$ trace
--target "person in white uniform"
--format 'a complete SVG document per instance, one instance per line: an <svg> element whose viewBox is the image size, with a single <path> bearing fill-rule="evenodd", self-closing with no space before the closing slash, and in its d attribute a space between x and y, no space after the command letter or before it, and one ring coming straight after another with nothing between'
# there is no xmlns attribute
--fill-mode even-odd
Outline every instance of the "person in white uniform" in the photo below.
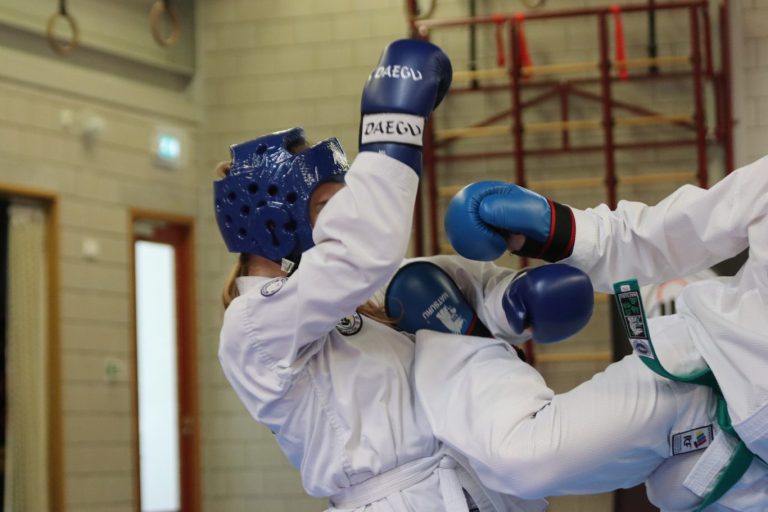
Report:
<svg viewBox="0 0 768 512"><path fill-rule="evenodd" d="M434 437L424 413L415 401L411 372L414 352L413 338L394 329L384 310L383 297L370 301L396 273L407 250L421 163L422 134L426 119L448 90L451 74L450 61L437 46L418 40L401 40L388 45L363 90L360 153L350 167L336 138L309 146L300 128L277 132L231 147L232 161L221 167L221 178L214 183L215 214L228 250L241 254L224 294L226 308L220 339L219 357L224 373L253 418L270 428L284 453L301 474L304 489L312 496L329 498L331 510L466 512L471 505L484 512L533 512L545 509L545 500L524 500L486 490L459 455L450 452ZM524 320L518 333L506 317L512 298L522 307L537 291L525 289L520 284L545 279L535 272L514 281L517 272L453 257L436 260L472 297L486 322L497 332L519 337L524 329L537 334L536 323ZM587 276L568 266L579 300L593 296ZM579 319L568 329L579 330L592 310L576 306ZM438 310L448 297L442 293Z"/></svg>
<svg viewBox="0 0 768 512"><path fill-rule="evenodd" d="M598 291L611 292L614 282L635 278L642 284L657 283L703 270L748 248L750 257L735 276L700 280L681 289L674 315L648 320L658 360L675 376L710 370L725 400L734 431L754 457L745 474L709 510L765 510L768 505L768 373L768 191L768 159L764 158L732 173L706 191L686 184L655 206L622 200L613 212L605 204L585 211L562 205L516 185L498 182L480 182L469 185L452 200L446 215L446 233L458 253L475 260L494 260L507 249L521 255L570 264L587 272ZM556 397L541 390L540 402L521 409L518 396L528 400L534 390L519 391L528 369L487 341L472 344L453 339L453 350L430 341L417 346L416 385L436 436L469 457L483 482L498 490L528 497L566 493L582 493L639 483L649 474L649 494L666 510L694 510L712 489L733 454L733 437L724 435L712 419L682 425L677 423L695 402L685 400L685 393L708 395L704 400L712 403L712 388L669 380L646 369L635 353L570 392ZM622 465L623 444L633 444L636 456L649 455L646 464ZM612 474L616 482L605 487L602 476ZM652 471L654 458L668 460ZM714 436L699 431L710 426Z"/></svg>

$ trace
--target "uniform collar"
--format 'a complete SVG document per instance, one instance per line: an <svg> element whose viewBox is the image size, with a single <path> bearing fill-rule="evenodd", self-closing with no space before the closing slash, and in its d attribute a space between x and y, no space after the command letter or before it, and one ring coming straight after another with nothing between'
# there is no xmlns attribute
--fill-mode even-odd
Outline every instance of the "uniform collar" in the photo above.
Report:
<svg viewBox="0 0 768 512"><path fill-rule="evenodd" d="M260 276L241 276L236 278L236 284L239 294L243 295L252 289L267 281L271 279L266 277Z"/></svg>

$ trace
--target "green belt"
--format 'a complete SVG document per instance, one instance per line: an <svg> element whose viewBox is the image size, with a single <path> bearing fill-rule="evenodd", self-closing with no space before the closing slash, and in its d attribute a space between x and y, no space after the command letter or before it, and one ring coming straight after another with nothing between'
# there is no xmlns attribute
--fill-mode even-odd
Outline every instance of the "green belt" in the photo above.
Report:
<svg viewBox="0 0 768 512"><path fill-rule="evenodd" d="M635 352L647 367L657 374L674 381L703 385L711 388L717 400L717 423L725 435L732 436L736 442L736 447L731 458L721 472L713 488L703 497L703 501L695 511L699 512L717 501L740 479L750 466L754 457L732 427L731 419L727 410L727 404L711 369L707 368L693 372L687 375L674 375L664 368L656 354L650 335L637 280L616 282L613 286L617 303L626 333Z"/></svg>

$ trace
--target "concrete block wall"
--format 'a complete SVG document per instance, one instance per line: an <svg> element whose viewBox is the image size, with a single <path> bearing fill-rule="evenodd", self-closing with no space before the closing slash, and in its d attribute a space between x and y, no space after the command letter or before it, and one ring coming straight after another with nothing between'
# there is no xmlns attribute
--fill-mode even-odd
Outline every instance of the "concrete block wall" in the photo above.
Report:
<svg viewBox="0 0 768 512"><path fill-rule="evenodd" d="M296 472L288 465L269 432L252 421L224 379L215 357L221 316L219 291L233 258L222 249L211 212L210 187L214 163L228 157L228 145L268 131L302 124L314 140L337 135L353 157L356 152L360 90L384 43L407 34L403 1L309 0L209 0L197 2L195 81L182 88L153 87L153 77L117 75L14 45L0 48L0 186L38 189L58 194L60 205L61 342L65 505L67 512L125 512L134 511L130 391L126 381L108 384L103 376L105 359L128 360L130 347L128 210L136 207L197 216L198 342L202 424L203 511L322 511L325 501L305 497ZM734 105L737 121L737 160L740 165L763 155L768 128L768 42L764 22L768 8L763 0L731 2L734 45ZM552 28L530 24L526 29L535 63L578 61L594 56L593 31L575 26ZM188 166L172 174L153 167L147 141L157 124L175 125L189 132L193 152ZM437 120L447 126L462 126L509 104L508 94L499 93L476 99L449 97ZM602 169L602 156L528 159L536 179L565 176ZM511 161L493 160L465 166L449 165L439 171L447 184L511 176ZM692 160L688 148L660 153L616 155L621 169L675 168ZM555 389L564 392L602 368L603 363L545 364L540 368ZM101 117L107 129L91 147L61 124L62 111ZM552 511L610 511L610 495L552 499ZM605 323L594 323L570 345L539 350L606 350L608 339ZM552 197L582 207L603 200L602 191L554 191ZM669 37L669 53L685 51L686 36L677 21L659 27L660 37ZM454 32L440 41L461 66L467 46L466 33ZM122 36L146 37L146 22L133 14L133 3L121 29ZM649 102L670 108L689 97L663 89L649 91ZM623 197L655 201L668 192L662 188L620 188ZM464 16L468 5L463 0L438 1L437 17ZM493 32L479 34L481 54L491 64L495 58ZM81 251L84 239L96 239L102 251L96 260L87 260ZM556 8L605 4L599 0L558 0ZM510 9L507 1L480 3L486 14ZM625 18L626 38L642 38L642 29ZM477 141L478 147L499 148L504 140ZM556 112L544 109L530 120L548 120ZM575 113L592 116L587 105L574 104ZM629 53L642 52L642 44L633 39ZM551 144L549 138L530 139L533 144ZM605 304L600 303L596 316L604 316ZM720 156L712 152L713 168ZM100 51L109 52L107 39Z"/></svg>
<svg viewBox="0 0 768 512"><path fill-rule="evenodd" d="M174 94L165 96L166 104L182 108L172 113L145 97L130 107L123 99L142 94L142 88L121 80L106 82L92 72L69 68L59 62L25 56L0 48L5 61L15 65L0 71L0 181L4 188L33 189L57 195L60 209L59 230L60 324L51 327L60 331L61 353L53 356L60 359L62 412L65 510L82 512L129 512L133 510L133 466L131 389L125 372L112 384L105 377L106 360L120 361L128 372L131 344L129 209L135 208L150 209L194 216L197 212L197 193L194 157L187 168L172 172L155 168L148 141L157 122L181 127L196 137L196 122L192 105ZM86 144L76 130L77 119L92 115L103 121L104 130L93 143ZM59 89L33 79L38 70L60 78L60 87L67 83L92 84L79 90ZM100 247L96 258L85 257L82 244L89 239ZM75 126L62 126L61 117L72 114ZM94 89L104 90L107 82L115 95L110 99Z"/></svg>

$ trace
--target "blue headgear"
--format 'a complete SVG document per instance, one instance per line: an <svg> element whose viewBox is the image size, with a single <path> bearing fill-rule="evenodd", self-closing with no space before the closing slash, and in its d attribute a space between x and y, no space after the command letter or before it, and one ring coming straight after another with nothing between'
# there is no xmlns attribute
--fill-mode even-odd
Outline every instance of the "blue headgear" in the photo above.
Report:
<svg viewBox="0 0 768 512"><path fill-rule="evenodd" d="M288 149L295 145L305 143L304 130L297 127L231 146L232 161L229 174L213 184L216 221L229 251L254 254L279 262L284 258L297 263L302 253L314 245L309 214L309 199L316 187L326 181L342 181L349 166L346 156L338 140L334 138L327 139L297 154L292 154Z"/></svg>

